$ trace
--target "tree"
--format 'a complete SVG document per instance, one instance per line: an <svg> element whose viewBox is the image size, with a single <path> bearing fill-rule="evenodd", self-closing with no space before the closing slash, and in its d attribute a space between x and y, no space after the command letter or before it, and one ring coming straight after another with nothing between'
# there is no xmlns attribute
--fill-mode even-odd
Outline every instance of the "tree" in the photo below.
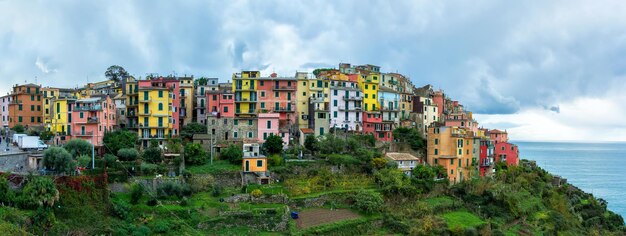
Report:
<svg viewBox="0 0 626 236"><path fill-rule="evenodd" d="M105 77L110 80L113 80L117 82L124 80L125 78L129 76L128 72L122 67L117 65L113 65L109 67L108 67L105 73Z"/></svg>
<svg viewBox="0 0 626 236"><path fill-rule="evenodd" d="M117 156L123 161L135 161L139 156L139 152L134 148L125 148L123 149L119 149L117 152Z"/></svg>
<svg viewBox="0 0 626 236"><path fill-rule="evenodd" d="M417 165L412 171L412 182L418 187L426 191L430 191L432 189L434 182L434 180L438 173L437 172L438 170L432 167L431 167L424 165Z"/></svg>
<svg viewBox="0 0 626 236"><path fill-rule="evenodd" d="M131 148L135 148L135 144L136 144L138 139L136 133L131 131L123 130L115 130L117 131L109 132L105 133L103 140L105 146L106 146L105 150L111 154L117 154L120 149Z"/></svg>
<svg viewBox="0 0 626 236"><path fill-rule="evenodd" d="M323 136L319 142L319 151L324 154L340 154L344 152L345 148L345 141L342 139L336 136L331 134L326 134L328 135Z"/></svg>
<svg viewBox="0 0 626 236"><path fill-rule="evenodd" d="M199 123L189 123L182 128L180 133L182 138L186 140L190 140L192 139L194 134L207 134L207 126Z"/></svg>
<svg viewBox="0 0 626 236"><path fill-rule="evenodd" d="M44 131L39 134L41 140L45 142L46 141L47 141L51 140L54 135L51 131Z"/></svg>
<svg viewBox="0 0 626 236"><path fill-rule="evenodd" d="M146 148L143 153L142 157L144 161L146 161L150 163L158 163L162 162L162 155L161 148L158 147L158 143L154 142L151 142L150 147Z"/></svg>
<svg viewBox="0 0 626 236"><path fill-rule="evenodd" d="M274 154L279 154L283 151L283 147L284 143L281 137L272 133L268 136L263 145L263 150L264 148L265 152L271 155Z"/></svg>
<svg viewBox="0 0 626 236"><path fill-rule="evenodd" d="M353 206L357 209L369 214L379 212L383 209L384 205L384 201L380 193L372 191L359 190L353 197L354 202Z"/></svg>
<svg viewBox="0 0 626 236"><path fill-rule="evenodd" d="M73 173L76 167L76 164L72 158L71 154L63 148L57 147L51 147L44 152L43 166L50 170L56 171L60 173L68 174Z"/></svg>
<svg viewBox="0 0 626 236"><path fill-rule="evenodd" d="M319 141L317 139L314 135L307 135L305 139L304 145L306 149L310 151L313 155L314 154L319 150L319 144L318 146Z"/></svg>
<svg viewBox="0 0 626 236"><path fill-rule="evenodd" d="M194 81L195 85L207 85L208 79L204 77L201 77L199 78Z"/></svg>
<svg viewBox="0 0 626 236"><path fill-rule="evenodd" d="M377 158L372 158L372 166L376 169L382 169L386 166L389 161L387 159L380 157L375 157Z"/></svg>
<svg viewBox="0 0 626 236"><path fill-rule="evenodd" d="M6 206L12 204L14 200L14 191L10 188L9 181L5 177L4 175L0 175L0 205Z"/></svg>
<svg viewBox="0 0 626 236"><path fill-rule="evenodd" d="M21 134L25 132L25 127L23 125L19 124L15 125L12 129L15 133Z"/></svg>
<svg viewBox="0 0 626 236"><path fill-rule="evenodd" d="M56 188L54 182L49 178L43 177L39 177L31 176L26 184L23 189L21 194L25 204L27 204L31 207L52 207L59 199L59 192Z"/></svg>
<svg viewBox="0 0 626 236"><path fill-rule="evenodd" d="M418 130L414 128L403 127L399 127L395 129L394 128L393 133L394 139L399 140L397 141L403 143L407 143L410 145L411 149L418 151L425 151L426 147L426 141Z"/></svg>
<svg viewBox="0 0 626 236"><path fill-rule="evenodd" d="M386 168L379 171L374 175L376 183L382 188L384 193L389 194L401 194L411 192L410 179L405 176L402 172L397 169Z"/></svg>
<svg viewBox="0 0 626 236"><path fill-rule="evenodd" d="M240 147L231 144L230 146L225 149L221 151L221 158L224 159L228 160L233 164L241 164L243 153L242 149Z"/></svg>
<svg viewBox="0 0 626 236"><path fill-rule="evenodd" d="M144 188L142 184L141 184L136 183L131 186L131 198L130 203L134 205L138 203L141 199L144 193Z"/></svg>
<svg viewBox="0 0 626 236"><path fill-rule="evenodd" d="M208 159L207 153L206 152L199 143L187 143L184 148L184 153L185 161L187 164L194 165L201 165L206 163Z"/></svg>
<svg viewBox="0 0 626 236"><path fill-rule="evenodd" d="M92 144L84 140L80 139L72 139L66 143L63 147L64 148L74 157L77 157L81 155L87 155L91 156L92 154L93 149Z"/></svg>

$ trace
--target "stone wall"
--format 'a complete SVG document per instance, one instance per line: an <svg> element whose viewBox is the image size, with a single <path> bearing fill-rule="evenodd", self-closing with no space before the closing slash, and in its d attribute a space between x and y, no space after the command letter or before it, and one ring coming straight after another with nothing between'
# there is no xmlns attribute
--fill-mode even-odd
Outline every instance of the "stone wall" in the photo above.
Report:
<svg viewBox="0 0 626 236"><path fill-rule="evenodd" d="M21 172L36 171L29 168L28 161L28 154L24 152L14 152L16 153L4 154L0 154L0 172Z"/></svg>

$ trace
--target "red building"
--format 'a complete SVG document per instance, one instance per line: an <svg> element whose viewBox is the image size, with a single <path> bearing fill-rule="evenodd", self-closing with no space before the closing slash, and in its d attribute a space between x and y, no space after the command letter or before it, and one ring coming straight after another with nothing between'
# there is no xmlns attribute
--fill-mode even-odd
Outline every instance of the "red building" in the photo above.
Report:
<svg viewBox="0 0 626 236"><path fill-rule="evenodd" d="M494 130L490 130L489 129L488 134L491 140L495 142L495 143L508 142L508 134L506 131L502 131L495 129Z"/></svg>
<svg viewBox="0 0 626 236"><path fill-rule="evenodd" d="M393 130L393 121L388 121L386 122L382 120L382 115L378 112L363 112L363 134L370 134L374 135L377 140L382 141L388 142L393 140L392 132Z"/></svg>
<svg viewBox="0 0 626 236"><path fill-rule="evenodd" d="M433 103L437 105L438 109L438 115L441 116L442 112L443 114L445 102L444 95L443 91L435 91L432 95L432 97Z"/></svg>
<svg viewBox="0 0 626 236"><path fill-rule="evenodd" d="M297 115L296 110L296 99L297 81L295 77L279 77L276 73L272 73L269 77L261 77L257 78L258 82L257 92L258 100L258 107L261 112L270 112L279 114L280 125L279 129L282 137L288 137L290 133L298 131L295 128Z"/></svg>
<svg viewBox="0 0 626 236"><path fill-rule="evenodd" d="M501 161L506 161L507 165L509 166L514 165L518 165L519 161L519 151L517 145L506 142L500 142L495 144L495 160L496 162Z"/></svg>
<svg viewBox="0 0 626 236"><path fill-rule="evenodd" d="M231 87L226 87L222 89L206 91L207 106L206 109L211 115L220 117L233 118L235 117L234 102L234 94L232 91Z"/></svg>
<svg viewBox="0 0 626 236"><path fill-rule="evenodd" d="M488 174L492 173L494 164L494 153L495 149L494 142L490 140L480 140L479 166L479 172L481 177L483 177Z"/></svg>

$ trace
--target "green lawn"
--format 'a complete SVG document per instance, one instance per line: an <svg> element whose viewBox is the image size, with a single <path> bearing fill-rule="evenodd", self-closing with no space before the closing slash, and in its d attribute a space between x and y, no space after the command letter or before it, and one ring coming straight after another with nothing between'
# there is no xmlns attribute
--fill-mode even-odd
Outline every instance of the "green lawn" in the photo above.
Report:
<svg viewBox="0 0 626 236"><path fill-rule="evenodd" d="M443 218L445 219L448 224L449 229L453 229L457 227L466 228L473 227L475 228L485 223L485 222L475 215L469 212L463 211L453 211L455 212L450 212L443 214Z"/></svg>
<svg viewBox="0 0 626 236"><path fill-rule="evenodd" d="M234 165L229 162L225 160L218 160L213 162L213 164L208 163L204 165L198 166L190 166L186 169L189 171L193 174L218 174L228 172L236 172L241 170L241 166L239 165Z"/></svg>

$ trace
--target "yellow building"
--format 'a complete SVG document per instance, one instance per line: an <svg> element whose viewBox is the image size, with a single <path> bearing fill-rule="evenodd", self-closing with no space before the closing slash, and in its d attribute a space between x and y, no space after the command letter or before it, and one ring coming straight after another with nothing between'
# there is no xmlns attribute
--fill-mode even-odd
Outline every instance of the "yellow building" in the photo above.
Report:
<svg viewBox="0 0 626 236"><path fill-rule="evenodd" d="M143 80L138 81L138 109L137 116L139 124L139 137L144 147L148 146L150 140L157 140L162 145L164 140L174 134L177 126L169 117L174 117L173 110L170 104L173 104L173 88L167 83L175 80L159 78L161 79Z"/></svg>
<svg viewBox="0 0 626 236"><path fill-rule="evenodd" d="M194 98L194 84L193 77L182 77L179 79L180 83L180 96L179 123L180 127L192 122L193 120Z"/></svg>
<svg viewBox="0 0 626 236"><path fill-rule="evenodd" d="M260 77L260 71L242 71L241 73L237 73L233 74L232 89L235 95L235 116L254 116L256 113L257 101L257 93L256 91L258 86L256 78Z"/></svg>
<svg viewBox="0 0 626 236"><path fill-rule="evenodd" d="M441 126L441 127L428 127L427 156L427 160L430 165L438 165L442 166L446 169L449 180L454 183L469 179L471 175L473 166L472 167L473 141L473 134L465 129L456 127Z"/></svg>
<svg viewBox="0 0 626 236"><path fill-rule="evenodd" d="M70 130L68 130L69 125L71 121L70 119L71 114L68 110L68 105L73 103L77 100L74 98L60 97L62 98L54 98L50 100L50 122L46 124L46 128L50 131L57 135L61 136L70 135ZM46 121L48 118L46 116Z"/></svg>
<svg viewBox="0 0 626 236"><path fill-rule="evenodd" d="M138 131L138 126L139 122L138 117L139 96L138 91L138 85L137 81L126 82L126 119L127 117L126 128L132 130L139 132Z"/></svg>
<svg viewBox="0 0 626 236"><path fill-rule="evenodd" d="M365 71L366 72L360 74L359 79L359 86L362 90L364 94L364 111L376 111L380 109L380 106L378 100L379 81L380 77L380 73L373 72L369 72Z"/></svg>
<svg viewBox="0 0 626 236"><path fill-rule="evenodd" d="M44 125L46 128L52 123L51 108L51 100L58 97L59 95L59 89L57 88L44 87L43 89L42 87L43 96L42 105L43 111ZM57 132L55 130L48 130L53 132Z"/></svg>
<svg viewBox="0 0 626 236"><path fill-rule="evenodd" d="M328 77L322 75L316 78L310 78L307 73L299 72L296 75L297 81L297 102L296 106L298 114L298 124L299 128L314 128L316 125L321 127L326 126L326 130L328 130L327 126L328 120L328 106L330 99L330 81ZM327 125L321 124L315 124L325 120ZM316 114L310 114L310 110L314 111ZM318 127L316 133L320 132ZM321 117L311 117L311 115Z"/></svg>

